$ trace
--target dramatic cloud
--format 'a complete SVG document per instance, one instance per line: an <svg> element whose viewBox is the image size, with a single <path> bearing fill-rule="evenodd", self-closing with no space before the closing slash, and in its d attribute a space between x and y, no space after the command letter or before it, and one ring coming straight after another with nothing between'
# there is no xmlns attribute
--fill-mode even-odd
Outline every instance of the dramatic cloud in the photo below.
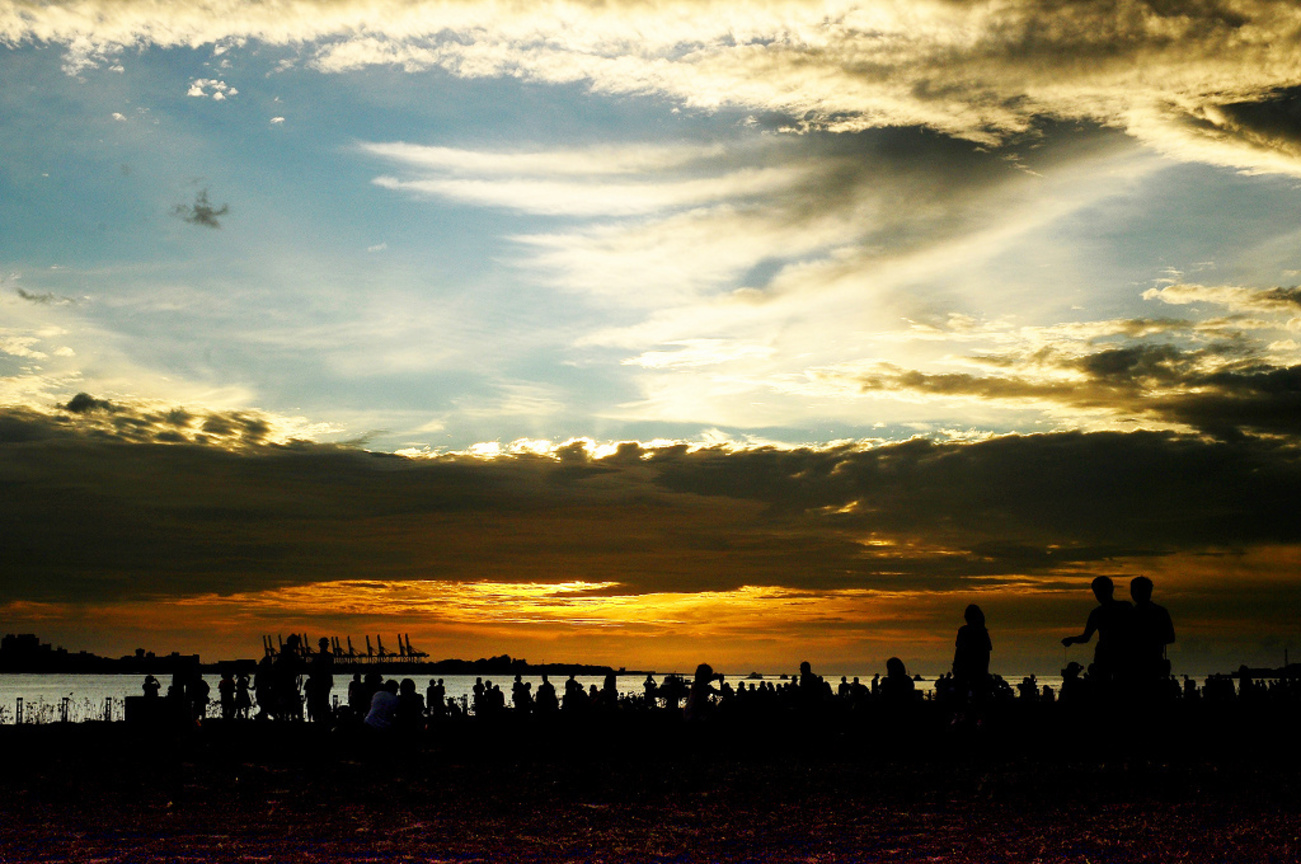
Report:
<svg viewBox="0 0 1301 864"><path fill-rule="evenodd" d="M474 585L494 584L504 596L582 581L591 610L554 608L548 617L624 621L620 607L658 609L656 631L672 631L662 603L682 611L693 594L744 599L731 613L751 615L805 597L875 621L890 608L896 629L911 618L891 597L910 597L914 614L979 593L1032 631L1063 590L1076 600L1092 574L1164 573L1163 590L1182 598L1182 615L1215 617L1211 598L1235 590L1252 596L1273 577L1268 561L1301 542L1295 511L1301 500L1301 460L1293 446L1250 438L1224 443L1159 433L1010 436L972 443L927 442L797 449L619 445L600 454L583 442L522 447L487 459L461 454L412 459L302 442L272 445L252 418L145 413L82 394L53 417L12 410L0 414L0 481L9 491L0 504L0 519L26 527L4 546L0 604L141 604L170 599L209 605L233 597L248 614L325 615L321 602L387 615L366 585L387 586L450 608L421 627L473 618ZM1201 572L1167 575L1198 555L1226 561L1223 579ZM819 625L791 607L802 628Z"/></svg>
<svg viewBox="0 0 1301 864"><path fill-rule="evenodd" d="M967 367L961 371L911 369L886 361L869 361L812 369L805 373L809 388L849 389L860 394L922 400L970 400L986 404L1018 405L1070 420L1077 427L1135 422L1154 428L1197 430L1219 436L1247 433L1301 435L1301 355L1295 342L1286 337L1296 326L1297 299L1295 290L1178 285L1146 292L1144 298L1180 305L1222 306L1237 314L1226 318L1203 314L1202 319L1136 319L1021 329L955 317L948 325L913 328L908 339L957 344L986 343L988 350L946 358L940 365Z"/></svg>
<svg viewBox="0 0 1301 864"><path fill-rule="evenodd" d="M82 391L50 412L18 408L8 408L9 434L24 425L30 428L18 436L24 440L40 438L62 439L68 436L100 442L147 444L151 443L208 445L224 450L237 450L268 445L287 446L302 442L307 437L330 431L326 426L308 424L300 418L277 417L253 411L190 411L185 409L131 401L116 401L94 397ZM0 441L8 440L0 432Z"/></svg>
<svg viewBox="0 0 1301 864"><path fill-rule="evenodd" d="M657 93L703 109L731 105L788 115L791 128L855 129L918 125L975 141L998 143L1032 129L1039 118L1066 118L1114 126L1173 156L1266 171L1299 172L1295 87L1301 86L1301 62L1292 48L1301 32L1301 12L1271 0L1172 4L1143 0L1043 3L1036 0L919 3L777 2L723 3L701 0L648 4L629 1L595 6L573 2L547 5L442 1L389 3L196 3L181 9L144 3L61 3L11 7L0 15L0 39L66 43L68 71L81 71L140 44L221 46L244 39L303 47L309 63L331 73L380 64L414 70L438 66L463 77L513 76L554 83L584 82L607 93ZM195 82L205 96L224 92Z"/></svg>
<svg viewBox="0 0 1301 864"><path fill-rule="evenodd" d="M1301 541L1301 530L1289 514L1301 483L1296 451L1288 445L1244 440L1225 445L1161 433L1013 436L972 443L909 442L892 445L786 449L624 445L600 457L581 442L483 458L451 455L413 460L303 442L268 446L270 423L248 415L193 416L187 412L145 413L80 394L59 418L7 411L2 440L13 456L9 476L22 490L9 504L20 509L81 471L99 492L69 505L84 518L42 520L46 531L93 531L104 536L79 548L103 550L106 544L173 559L188 556L194 579L148 588L190 594L233 579L249 587L354 577L362 570L376 577L556 581L575 568L635 591L689 591L765 584L793 588L872 587L952 589L968 579L1045 573L1107 558ZM165 530L146 519L130 530L148 530L152 539L106 536L115 522L134 521L136 499L169 524ZM248 556L234 575L215 539L240 533ZM57 544L30 549L36 563L57 568L76 550ZM25 585L20 579L11 590L57 592L58 579ZM146 580L104 585L110 593L145 591ZM207 447L128 444L143 441L203 442ZM192 512L208 514L188 528L172 517Z"/></svg>
<svg viewBox="0 0 1301 864"><path fill-rule="evenodd" d="M1301 10L1266 0L920 0L908 3L783 0L559 0L297 0L293 3L58 0L0 5L5 74L0 211L5 233L0 356L0 607L6 618L131 633L185 608L175 632L229 634L284 622L406 622L432 646L469 638L495 652L562 638L622 662L644 639L676 665L708 645L738 658L872 657L899 644L944 665L957 609L979 601L1040 671L1062 662L1055 631L1077 626L1091 576L1152 574L1192 643L1287 637L1301 547L1295 520L1301 428L1301 303L1294 175L1301 174ZM225 228L229 200L246 202L235 229L199 238L158 227L169 215L198 228Z"/></svg>

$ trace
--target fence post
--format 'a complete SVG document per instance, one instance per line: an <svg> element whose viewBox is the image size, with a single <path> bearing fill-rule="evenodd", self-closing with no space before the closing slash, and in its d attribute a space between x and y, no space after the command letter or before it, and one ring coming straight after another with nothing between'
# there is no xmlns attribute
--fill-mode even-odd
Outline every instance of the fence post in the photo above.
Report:
<svg viewBox="0 0 1301 864"><path fill-rule="evenodd" d="M69 705L69 697L62 697L60 705L60 719L62 723L68 723Z"/></svg>
<svg viewBox="0 0 1301 864"><path fill-rule="evenodd" d="M17 700L16 705L15 724L23 724L23 715L24 703L22 697L18 697Z"/></svg>
<svg viewBox="0 0 1301 864"><path fill-rule="evenodd" d="M112 722L112 697L106 697L105 701L104 716L104 722Z"/></svg>

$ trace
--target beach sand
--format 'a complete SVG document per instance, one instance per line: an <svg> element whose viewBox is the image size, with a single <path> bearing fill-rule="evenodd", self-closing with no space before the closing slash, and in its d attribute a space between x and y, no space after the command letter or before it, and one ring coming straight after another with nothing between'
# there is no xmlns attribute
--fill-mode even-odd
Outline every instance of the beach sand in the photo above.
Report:
<svg viewBox="0 0 1301 864"><path fill-rule="evenodd" d="M328 734L306 727L210 724L199 732L145 734L118 723L0 729L4 758L0 773L0 862L324 861L681 862L1292 862L1301 857L1301 787L1294 750L1258 745L1234 756L1220 749L1147 757L1103 747L1042 749L899 745L897 740L860 739L843 731L823 740L807 737L817 730L782 730L778 736L638 728L603 737L586 730L463 727L398 746L379 745L359 734Z"/></svg>

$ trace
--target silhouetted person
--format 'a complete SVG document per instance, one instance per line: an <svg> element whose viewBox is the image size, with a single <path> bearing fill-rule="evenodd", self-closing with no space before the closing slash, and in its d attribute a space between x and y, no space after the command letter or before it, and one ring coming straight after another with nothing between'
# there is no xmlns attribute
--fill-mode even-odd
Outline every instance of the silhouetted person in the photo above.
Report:
<svg viewBox="0 0 1301 864"><path fill-rule="evenodd" d="M643 690L645 701L648 707L652 708L656 707L657 701L658 686L654 678L653 674L648 674L643 684Z"/></svg>
<svg viewBox="0 0 1301 864"><path fill-rule="evenodd" d="M285 641L284 646L275 658L273 680L274 684L273 699L276 713L283 719L302 720L302 701L298 686L298 679L302 672L302 661L298 651L301 641L297 634L290 634Z"/></svg>
<svg viewBox="0 0 1301 864"><path fill-rule="evenodd" d="M399 686L398 693L398 701L393 716L393 723L395 730L408 734L413 734L417 732L423 727L424 701L418 692L414 680L409 678L403 678Z"/></svg>
<svg viewBox="0 0 1301 864"><path fill-rule="evenodd" d="M235 713L235 698L236 684L231 674L227 672L222 675L218 685L218 689L222 720L229 720L233 718Z"/></svg>
<svg viewBox="0 0 1301 864"><path fill-rule="evenodd" d="M665 701L665 707L671 711L677 711L682 700L688 694L688 688L684 680L676 674L670 674L665 677L659 689L659 694Z"/></svg>
<svg viewBox="0 0 1301 864"><path fill-rule="evenodd" d="M989 690L989 668L992 642L985 624L985 615L978 605L972 604L967 606L964 612L965 623L957 632L952 672L954 685L959 699L964 702L978 702L983 700Z"/></svg>
<svg viewBox="0 0 1301 864"><path fill-rule="evenodd" d="M197 721L205 717L210 698L210 686L204 680L200 671L196 668L192 674L191 681L187 686L193 717Z"/></svg>
<svg viewBox="0 0 1301 864"><path fill-rule="evenodd" d="M1096 632L1099 636L1095 649L1094 662L1090 668L1091 676L1110 685L1126 675L1130 653L1129 640L1133 609L1128 602L1114 599L1114 585L1111 579L1105 576L1098 576L1092 581L1091 588L1099 604L1088 616L1085 629L1079 636L1067 636L1061 640L1063 646L1088 643Z"/></svg>
<svg viewBox="0 0 1301 864"><path fill-rule="evenodd" d="M1165 656L1166 646L1175 641L1175 633L1170 615L1165 608L1152 602L1153 582L1145 576L1138 576L1130 582L1130 591L1134 602L1132 636L1132 644L1136 676L1145 683L1167 678L1170 672L1170 665Z"/></svg>
<svg viewBox="0 0 1301 864"><path fill-rule="evenodd" d="M536 707L537 713L547 715L554 713L559 707L559 702L554 685L549 680L548 675L544 673L536 697Z"/></svg>
<svg viewBox="0 0 1301 864"><path fill-rule="evenodd" d="M505 697L500 687L494 684L490 681L485 681L484 703L486 712L492 716L497 716L505 707Z"/></svg>
<svg viewBox="0 0 1301 864"><path fill-rule="evenodd" d="M348 685L347 694L347 703L349 708L356 717L363 718L369 709L369 699L366 687L359 672L354 672L351 680Z"/></svg>
<svg viewBox="0 0 1301 864"><path fill-rule="evenodd" d="M396 717L399 703L398 684L396 680L387 680L373 696L370 707L364 721L366 727L375 731L385 733L392 730Z"/></svg>
<svg viewBox="0 0 1301 864"><path fill-rule="evenodd" d="M157 698L161 688L160 682L151 674L147 674L142 685L143 694L147 698Z"/></svg>
<svg viewBox="0 0 1301 864"><path fill-rule="evenodd" d="M1074 705L1086 700L1088 683L1080 677L1084 667L1077 662L1073 661L1061 670L1062 682L1060 690L1060 701L1064 704Z"/></svg>
<svg viewBox="0 0 1301 864"><path fill-rule="evenodd" d="M237 718L247 720L252 705L252 700L250 694L250 682L248 674L241 671L237 676L236 681L235 710Z"/></svg>
<svg viewBox="0 0 1301 864"><path fill-rule="evenodd" d="M166 695L167 699L171 700L183 706L187 705L186 692L186 682L184 673L178 670L173 672L171 684L169 686Z"/></svg>
<svg viewBox="0 0 1301 864"><path fill-rule="evenodd" d="M880 685L880 695L886 701L892 703L904 703L914 701L916 694L916 687L912 678L908 676L903 661L896 657L890 657L886 663L886 675Z"/></svg>
<svg viewBox="0 0 1301 864"><path fill-rule="evenodd" d="M832 690L822 677L812 672L811 665L808 661L804 661L800 664L798 677L794 679L797 687L795 694L798 704L803 708L814 708L822 705L832 696Z"/></svg>
<svg viewBox="0 0 1301 864"><path fill-rule="evenodd" d="M700 664L697 668L687 699L684 711L684 718L689 721L696 721L706 716L712 707L712 697L716 692L711 685L714 675L712 667L708 664Z"/></svg>
<svg viewBox="0 0 1301 864"><path fill-rule="evenodd" d="M430 679L426 694L426 707L432 717L443 717L446 713L446 701L444 680L440 678L436 680Z"/></svg>
<svg viewBox="0 0 1301 864"><path fill-rule="evenodd" d="M329 638L321 637L318 643L319 651L313 655L308 680L308 714L316 722L329 722L332 714L330 702L330 695L333 685L334 658L329 646Z"/></svg>
<svg viewBox="0 0 1301 864"><path fill-rule="evenodd" d="M478 715L482 714L485 709L485 699L486 687L483 681L482 677L476 677L475 683L472 688L472 702L474 713Z"/></svg>
<svg viewBox="0 0 1301 864"><path fill-rule="evenodd" d="M1262 682L1257 682L1251 672L1250 668L1246 664L1241 664L1236 675L1238 682L1238 690L1237 694L1240 701L1250 703L1258 701L1264 695L1265 690Z"/></svg>
<svg viewBox="0 0 1301 864"><path fill-rule="evenodd" d="M571 674L565 683L561 709L569 712L578 711L586 706L587 698L581 683L576 681L575 675Z"/></svg>
<svg viewBox="0 0 1301 864"><path fill-rule="evenodd" d="M618 707L619 696L617 686L617 676L613 673L607 673L603 681L603 685L599 693L597 704L601 707L608 710Z"/></svg>
<svg viewBox="0 0 1301 864"><path fill-rule="evenodd" d="M363 717L369 710L374 694L384 687L384 680L378 671L371 670L364 675L362 692L363 698L363 709L361 713Z"/></svg>
<svg viewBox="0 0 1301 864"><path fill-rule="evenodd" d="M531 682L523 682L521 674L516 674L512 687L512 704L517 712L526 714L532 711L533 703Z"/></svg>
<svg viewBox="0 0 1301 864"><path fill-rule="evenodd" d="M256 666L253 682L254 693L258 707L257 718L270 718L274 712L274 670L272 658L268 655L263 657Z"/></svg>

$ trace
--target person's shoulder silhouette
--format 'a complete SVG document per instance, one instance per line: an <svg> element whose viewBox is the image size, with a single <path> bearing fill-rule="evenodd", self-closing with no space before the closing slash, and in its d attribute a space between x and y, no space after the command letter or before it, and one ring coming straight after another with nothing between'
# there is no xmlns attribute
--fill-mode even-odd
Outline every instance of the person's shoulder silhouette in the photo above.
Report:
<svg viewBox="0 0 1301 864"><path fill-rule="evenodd" d="M905 665L899 657L890 657L886 663L886 675L881 684L881 695L887 701L893 703L900 703L912 701L916 693L916 686L914 680L907 674Z"/></svg>
<svg viewBox="0 0 1301 864"><path fill-rule="evenodd" d="M1169 674L1169 665L1165 657L1165 647L1175 641L1175 632L1169 611L1152 601L1153 583L1147 576L1138 576L1131 581L1130 590L1134 601L1133 622L1133 646L1139 673L1145 677L1164 677Z"/></svg>

